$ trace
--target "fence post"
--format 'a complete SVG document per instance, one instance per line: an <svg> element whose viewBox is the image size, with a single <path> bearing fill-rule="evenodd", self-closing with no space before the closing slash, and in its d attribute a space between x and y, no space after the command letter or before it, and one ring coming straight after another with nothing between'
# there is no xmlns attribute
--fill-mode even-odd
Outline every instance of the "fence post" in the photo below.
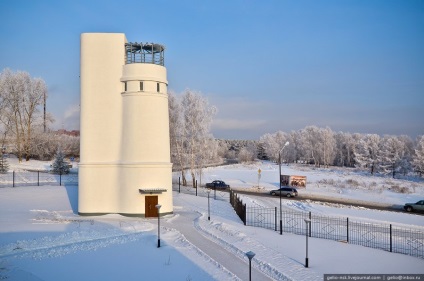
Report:
<svg viewBox="0 0 424 281"><path fill-rule="evenodd" d="M197 179L195 182L196 193L196 197L198 193L197 186Z"/></svg>
<svg viewBox="0 0 424 281"><path fill-rule="evenodd" d="M347 241L349 244L349 219L347 216Z"/></svg>
<svg viewBox="0 0 424 281"><path fill-rule="evenodd" d="M12 187L15 187L15 171L13 171L12 175L12 179L13 183Z"/></svg>
<svg viewBox="0 0 424 281"><path fill-rule="evenodd" d="M37 179L37 186L41 185L38 183L40 182L39 179L39 171L37 171L38 176Z"/></svg>
<svg viewBox="0 0 424 281"><path fill-rule="evenodd" d="M392 224L390 224L390 252L392 252Z"/></svg>
<svg viewBox="0 0 424 281"><path fill-rule="evenodd" d="M244 214L244 225L248 225L245 223L247 223L246 216L246 205L245 203L243 208Z"/></svg>
<svg viewBox="0 0 424 281"><path fill-rule="evenodd" d="M60 174L60 187L61 185L61 179L62 173L60 172L59 176Z"/></svg>
<svg viewBox="0 0 424 281"><path fill-rule="evenodd" d="M216 187L214 187L214 200L216 200Z"/></svg>
<svg viewBox="0 0 424 281"><path fill-rule="evenodd" d="M277 231L277 207L275 207L275 231Z"/></svg>
<svg viewBox="0 0 424 281"><path fill-rule="evenodd" d="M231 189L230 192L230 203L234 208L234 198L233 200L234 193Z"/></svg>
<svg viewBox="0 0 424 281"><path fill-rule="evenodd" d="M179 178L179 194L180 192L180 176Z"/></svg>
<svg viewBox="0 0 424 281"><path fill-rule="evenodd" d="M311 237L311 235L312 223L310 223L309 228L309 237ZM309 211L309 220L312 221L311 215L311 211Z"/></svg>

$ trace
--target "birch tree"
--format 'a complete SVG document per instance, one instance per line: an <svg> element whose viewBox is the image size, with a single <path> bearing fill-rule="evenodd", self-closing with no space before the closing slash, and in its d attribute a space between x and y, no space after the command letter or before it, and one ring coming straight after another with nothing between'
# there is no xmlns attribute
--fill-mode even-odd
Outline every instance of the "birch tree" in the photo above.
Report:
<svg viewBox="0 0 424 281"><path fill-rule="evenodd" d="M212 118L216 111L214 107L209 106L209 101L199 93L187 89L184 93L182 97L181 103L184 114L183 116L184 124L185 143L184 147L186 150L186 154L188 157L188 163L190 167L190 171L192 178L193 186L195 186L197 164L199 158L203 158L200 155L204 153L203 148L205 139L211 138L210 127L212 122Z"/></svg>
<svg viewBox="0 0 424 281"><path fill-rule="evenodd" d="M322 155L321 153L323 148L322 145L322 138L320 130L317 126L308 126L300 131L301 137L301 148L306 159L313 162L315 166L319 166L322 162Z"/></svg>
<svg viewBox="0 0 424 281"><path fill-rule="evenodd" d="M26 72L19 71L15 73L6 68L0 75L0 98L1 102L0 111L1 116L0 119L7 131L15 136L15 148L19 161L22 161L23 154L28 162L31 154L31 141L33 130L37 123L41 121L39 113L39 107L47 96L47 88L45 82L41 79L33 78Z"/></svg>
<svg viewBox="0 0 424 281"><path fill-rule="evenodd" d="M170 132L171 158L172 162L178 164L176 165L180 171L184 187L187 185L187 182L185 174L185 169L187 165L186 158L184 151L185 136L184 131L184 121L183 116L184 112L179 99L173 92L168 93L169 103L169 110Z"/></svg>
<svg viewBox="0 0 424 281"><path fill-rule="evenodd" d="M183 185L187 184L185 172L185 168L189 168L193 183L195 187L196 176L201 176L204 165L217 157L218 146L210 132L210 128L213 116L216 112L216 108L209 105L208 100L199 93L187 89L179 99L173 92L169 94L170 133L171 143L171 158L178 163L183 181Z"/></svg>
<svg viewBox="0 0 424 281"><path fill-rule="evenodd" d="M324 166L328 167L329 166L333 164L336 154L336 140L335 140L333 131L328 127L324 128L326 129L321 129L320 132L322 143L322 149L323 147L322 154L322 159Z"/></svg>
<svg viewBox="0 0 424 281"><path fill-rule="evenodd" d="M24 96L25 90L24 83L24 79L20 79L23 75L21 72L15 73L8 69L5 69L1 74L0 82L1 87L0 92L2 97L3 109L2 113L4 118L8 121L8 128L11 133L15 136L15 143L14 143L18 158L20 163L22 161L24 132L23 125L23 114L21 104L22 101L25 100Z"/></svg>

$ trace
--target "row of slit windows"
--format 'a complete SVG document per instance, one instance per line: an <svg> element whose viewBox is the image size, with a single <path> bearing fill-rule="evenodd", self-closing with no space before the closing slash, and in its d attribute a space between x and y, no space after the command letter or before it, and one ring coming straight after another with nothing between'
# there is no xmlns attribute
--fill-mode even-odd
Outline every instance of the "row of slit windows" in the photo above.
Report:
<svg viewBox="0 0 424 281"><path fill-rule="evenodd" d="M144 91L144 83L142 81L138 82L140 83L139 86L139 91ZM157 84L156 86L156 90L159 94L160 90L160 83L155 83ZM124 90L126 93L127 89L127 82L124 82Z"/></svg>

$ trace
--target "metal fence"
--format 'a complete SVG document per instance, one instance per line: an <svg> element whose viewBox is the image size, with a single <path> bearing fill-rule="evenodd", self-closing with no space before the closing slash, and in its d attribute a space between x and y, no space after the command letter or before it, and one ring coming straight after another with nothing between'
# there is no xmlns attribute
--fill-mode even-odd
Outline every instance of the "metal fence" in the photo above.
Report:
<svg viewBox="0 0 424 281"><path fill-rule="evenodd" d="M61 175L53 174L46 172L37 171L31 172L17 172L13 171L13 172L4 173L0 173L0 187L7 187L30 186L57 185L61 186L64 185L78 185L78 174L65 174Z"/></svg>
<svg viewBox="0 0 424 281"><path fill-rule="evenodd" d="M230 203L233 207L236 213L243 222L245 226L246 224L246 219L247 221L246 214L247 214L246 209L246 204L243 204L242 199L241 201L235 192L231 190L230 193Z"/></svg>
<svg viewBox="0 0 424 281"><path fill-rule="evenodd" d="M333 240L398 253L424 258L424 232L416 229L410 229L402 228L388 224L382 224L353 221L346 217L334 217L314 214L310 212L294 211L282 211L282 228L283 232L304 235L309 231L308 236L311 237ZM232 202L233 207L241 219L245 217L245 225L265 228L280 231L278 222L280 219L278 209L276 208L246 207L234 192L234 203ZM310 220L311 224L308 231L305 220ZM241 205L245 208L237 207Z"/></svg>

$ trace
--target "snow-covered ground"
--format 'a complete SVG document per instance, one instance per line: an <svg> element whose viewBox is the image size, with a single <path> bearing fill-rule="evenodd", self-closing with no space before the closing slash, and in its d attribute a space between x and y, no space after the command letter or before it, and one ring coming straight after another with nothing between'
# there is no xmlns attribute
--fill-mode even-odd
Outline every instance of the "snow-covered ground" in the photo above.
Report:
<svg viewBox="0 0 424 281"><path fill-rule="evenodd" d="M272 280L322 280L325 273L370 273L401 274L424 273L424 259L323 239L309 238L309 269L303 266L305 255L305 237L293 234L280 235L276 232L266 229L244 226L228 202L221 200L211 200L211 221L207 220L207 198L174 192L174 214L161 218L161 247L157 249L157 219L132 218L115 215L92 217L81 217L77 215L77 187L44 186L34 187L0 188L0 279L13 280L222 280L247 280L248 262L244 252L251 251L257 253L251 264ZM399 185L414 185L415 192L411 187L411 193L399 193L379 189L390 179L378 177L370 177L354 171L350 172L341 170L331 171L301 167L283 166L283 174L307 175L308 179L307 189L299 191L335 197L356 198L392 204L402 204L407 201L416 201L424 197L423 181L390 180ZM215 179L223 179L236 189L270 190L277 187L278 166L270 163L251 165L233 165L206 169L203 178L205 182ZM362 220L393 223L424 229L424 216L364 209L328 204L284 200L284 208L304 210L330 215L347 216ZM373 185L375 189L368 191L361 187L340 187L318 183L322 179L338 181L351 179ZM244 201L262 206L276 206L279 198L263 198L243 195ZM229 254L211 258L206 250L209 243L227 249ZM240 268L232 268L233 259L240 259L245 265L245 273L234 274ZM201 239L191 241L182 233L196 233ZM190 223L182 224L183 219L187 219L186 213L192 214ZM258 167L262 170L258 189Z"/></svg>
<svg viewBox="0 0 424 281"><path fill-rule="evenodd" d="M354 169L330 168L315 168L311 166L295 165L282 165L282 174L307 176L307 188L298 188L299 194L314 197L340 199L361 202L366 202L381 206L402 206L408 202L416 202L424 199L424 179L414 177L409 180L378 176L371 176L365 172ZM222 179L235 190L244 190L260 192L267 192L278 187L278 165L268 162L257 162L253 164L240 164L209 168L204 169L202 182L209 182L216 179ZM390 223L424 226L424 217L419 215L372 210L362 207L346 206L330 203L305 201L299 202L284 199L283 206L296 210L312 212L325 215L336 215L345 217L358 218ZM251 200L242 200L250 206L272 207L277 206L277 200L255 198ZM174 173L174 182L178 182L178 174ZM258 172L260 168L261 174L258 187ZM406 192L395 192L402 189Z"/></svg>
<svg viewBox="0 0 424 281"><path fill-rule="evenodd" d="M326 196L336 198L347 198L352 200L356 200L388 204L389 205L404 205L405 202L415 202L424 198L424 179L410 176L409 180L403 179L394 179L377 175L371 176L368 172L350 168L340 168L336 167L326 168L318 168L308 165L292 165L282 165L282 174L291 175L299 175L307 177L307 185L305 189L301 188L297 189L302 193L313 195ZM222 179L234 189L244 189L261 191L274 189L278 188L278 179L279 167L274 163L265 161L248 164L240 164L209 168L204 169L202 181L207 182L217 179ZM260 169L260 177L258 182L258 170ZM403 189L404 193L395 191Z"/></svg>

